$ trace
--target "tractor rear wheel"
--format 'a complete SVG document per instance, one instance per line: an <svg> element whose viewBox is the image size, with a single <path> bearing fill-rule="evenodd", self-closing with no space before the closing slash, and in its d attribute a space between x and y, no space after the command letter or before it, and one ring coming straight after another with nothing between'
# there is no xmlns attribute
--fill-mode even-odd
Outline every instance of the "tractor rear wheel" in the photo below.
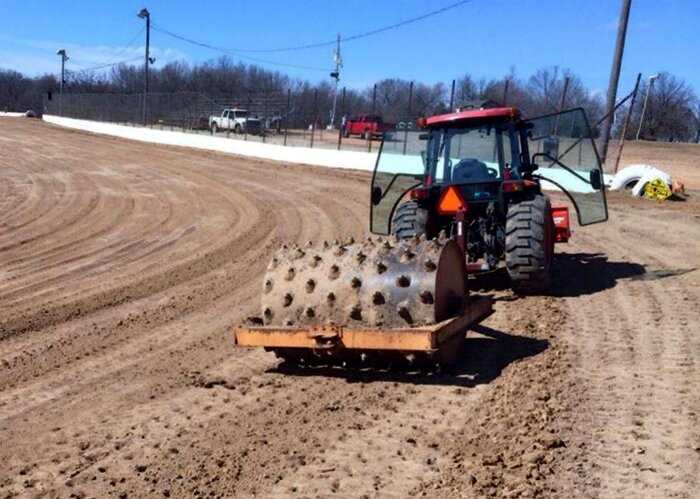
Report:
<svg viewBox="0 0 700 499"><path fill-rule="evenodd" d="M539 194L530 199L510 205L507 212L506 229L506 265L511 281L511 286L514 291L521 294L534 294L546 292L550 285L553 254L553 224L550 201L546 196Z"/></svg>
<svg viewBox="0 0 700 499"><path fill-rule="evenodd" d="M392 220L391 229L392 234L399 240L405 240L417 236L426 235L428 222L428 211L420 207L416 201L408 201L399 205L396 210Z"/></svg>

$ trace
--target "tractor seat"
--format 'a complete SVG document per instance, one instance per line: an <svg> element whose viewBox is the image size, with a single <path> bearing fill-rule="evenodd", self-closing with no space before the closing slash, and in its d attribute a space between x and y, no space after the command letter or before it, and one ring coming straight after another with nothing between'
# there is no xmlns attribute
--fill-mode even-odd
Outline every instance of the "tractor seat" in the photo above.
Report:
<svg viewBox="0 0 700 499"><path fill-rule="evenodd" d="M461 159L453 168L452 179L453 183L490 181L494 179L485 163L477 159L471 158Z"/></svg>

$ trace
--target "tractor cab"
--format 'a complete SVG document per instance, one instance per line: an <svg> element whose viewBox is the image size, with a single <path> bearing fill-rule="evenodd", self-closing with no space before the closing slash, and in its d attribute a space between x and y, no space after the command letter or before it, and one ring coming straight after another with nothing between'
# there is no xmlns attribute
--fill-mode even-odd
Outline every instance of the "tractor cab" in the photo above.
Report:
<svg viewBox="0 0 700 499"><path fill-rule="evenodd" d="M544 187L564 190L575 208L580 226L605 221L607 217L602 170L584 111L580 108L524 121L517 109L509 107L473 109L419 119L417 123L422 130L417 133L406 133L402 142L382 141L372 181L370 230L378 234L391 234L397 206L403 200L412 199L431 214L426 236L436 236L435 231L446 227L455 215L455 208L441 205L448 191L454 196L456 190L469 219L498 215L503 218L511 201Z"/></svg>

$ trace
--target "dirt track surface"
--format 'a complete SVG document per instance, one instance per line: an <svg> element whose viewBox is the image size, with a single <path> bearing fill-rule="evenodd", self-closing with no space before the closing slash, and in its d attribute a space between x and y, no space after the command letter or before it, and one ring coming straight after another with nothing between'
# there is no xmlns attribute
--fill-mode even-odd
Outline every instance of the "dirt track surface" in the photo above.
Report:
<svg viewBox="0 0 700 499"><path fill-rule="evenodd" d="M549 496L556 497L698 497L700 468L700 270L700 208L693 197L682 205L638 204L617 195L611 202L611 223L578 230L557 257L553 297L514 298L498 275L472 283L497 297L497 313L467 339L465 359L454 372L436 375L336 370L295 371L279 367L272 353L233 349L229 328L258 310L260 282L269 257L280 243L366 235L368 175L254 161L212 153L146 145L53 128L34 120L0 118L0 496L170 497L411 497Z"/></svg>

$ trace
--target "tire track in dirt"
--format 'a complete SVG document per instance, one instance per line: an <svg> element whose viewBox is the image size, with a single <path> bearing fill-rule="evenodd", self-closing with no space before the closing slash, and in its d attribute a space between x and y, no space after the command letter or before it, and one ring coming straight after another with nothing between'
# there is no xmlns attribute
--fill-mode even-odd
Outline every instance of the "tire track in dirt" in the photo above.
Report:
<svg viewBox="0 0 700 499"><path fill-rule="evenodd" d="M103 345L96 351L86 353L84 348L79 348L74 362L68 361L68 366L75 364L78 369L66 369L65 364L60 367L59 372L65 374L65 376L57 379L54 372L43 384L45 385L44 391L48 393L52 388L55 392L56 385L72 386L72 388L68 388L67 392L58 392L61 394L62 406L73 406L78 402L86 396L75 391L75 382L69 384L69 380L74 377L78 379L85 374L83 367L88 367L88 372L92 370L96 371L101 370L102 376L95 377L91 380L89 376L85 379L86 383L80 385L80 391L87 389L88 393L92 392L94 396L96 390L101 394L105 394L104 389L114 382L115 378L121 382L125 381L119 378L125 373L128 373L139 368L143 369L144 356L138 357L138 352L142 351L155 352L152 354L149 353L146 357L153 357L156 365L160 364L159 368L163 371L163 365L173 361L167 358L167 353L171 354L176 353L187 356L193 344L204 341L212 342L212 336L216 338L216 344L221 342L222 337L228 339L224 333L231 323L231 318L222 318L221 321L226 323L225 327L219 326L220 330L211 335L210 331L205 334L204 340L197 338L201 333L195 335L187 340L185 345L179 345L177 348L173 347L169 348L165 343L175 335L177 335L177 328L170 334L170 338L166 335L157 346L151 345L146 346L138 344L138 340L134 342L133 338L129 340L128 336L124 343L128 352L124 354L124 358L128 358L129 362L122 364L118 363L105 370L106 365L110 364L109 360L113 354L108 350L105 354ZM284 189L290 193L280 200L280 192L276 189L272 189L263 184L257 186L264 199L260 198L256 199L255 205L264 206L264 201L268 201L272 198L276 202L288 204L293 207L302 207L294 210L287 208L285 212L280 212L279 221L286 222L286 226L294 229L300 237L317 238L321 235L317 224L310 224L302 223L306 220L313 220L315 217L311 214L318 211L318 204L307 202L300 202L296 199L297 195L293 190L294 185L289 184L290 190ZM242 287L241 293L247 295L245 299L257 299L258 289L257 277L265 265L274 246L268 238L263 255L258 255L251 250L256 249L258 241L254 240L250 241L250 249L245 250L245 245L238 244L238 247L244 254L249 253L254 261L256 266L250 266L250 262L244 261L239 261L232 255L228 255L228 261L235 262L238 267L248 264L251 274L247 279L240 283ZM55 402L56 398L44 398L42 403L41 395L42 391L41 386L34 385L22 388L14 388L20 392L14 394L6 393L11 399L22 398L16 396L22 394L32 394L36 401L44 406L34 404L31 411L26 412L30 406L26 406L24 410L20 407L14 406L13 414L32 414L36 413L46 416L45 412L50 408L55 409ZM334 227L336 218L345 220L336 226L341 230L346 227L355 227L357 223L357 218L352 215L349 217L338 217L339 213L333 213L337 210L345 211L346 208L342 202L333 201L326 203L331 208L325 207L325 212L331 212L333 215L327 215L322 211L322 219L325 224L326 230ZM33 338L31 342L23 343L22 334L4 342L3 347L8 346L14 343L15 348L11 348L18 356L22 350L22 342L25 346L30 344L35 345L40 342L37 338ZM266 226L273 230L275 220L267 216L267 218L256 215L249 221L252 225L256 225L256 232L261 228L264 232ZM78 317L67 322L57 323L59 329L63 328L70 331L69 335L75 335L74 330L78 327L81 322L85 322L87 318ZM200 281L200 286L204 287L206 279L213 277L205 273L196 277L199 273L195 270L192 275L193 278L189 281L183 281L183 287L193 288L193 281ZM110 315L111 310L103 308L99 308L89 315L90 319L93 319L101 314ZM240 227L232 227L232 233L230 237L234 238L247 235L245 231L239 232ZM128 302L124 303L125 308L131 305L144 305L130 297ZM84 362L90 362L89 358L95 355L99 355L92 368ZM5 421L6 424L13 424L21 418L16 416L9 416L10 420ZM220 289L219 291L224 295L230 294L232 284L227 284L228 289ZM209 274L219 272L221 269L217 266L213 266L213 269L209 269ZM75 344L88 339L83 337L76 337ZM239 273L244 274L246 269L235 268L234 270ZM148 301L150 297L155 295L150 294L140 300L142 301ZM230 357L230 350L220 355L223 357ZM196 362L187 362L183 365L200 365ZM43 356L41 352L32 352L38 357ZM240 195L236 194L236 202L240 202ZM141 321L137 320L135 325L137 330ZM32 368L22 371L31 374ZM97 338L94 340L104 340L110 337ZM225 347L230 349L230 345L227 340ZM109 362L105 362L98 357L102 356ZM36 365L34 365L34 374L31 376L36 376ZM314 191L314 187L309 187L308 192ZM226 298L235 298L236 294L234 291L233 295ZM217 161L221 163L222 158L218 156ZM85 355L88 359L81 359L81 355ZM30 357L27 362L32 365L32 360ZM139 372L138 377L144 376L142 372ZM221 276L217 276L220 283L222 281ZM267 220L265 224L259 223L263 220ZM221 305L215 305L216 308L221 309ZM146 319L144 324L148 325L149 321ZM208 295L207 298L217 298ZM170 286L167 290L175 289ZM106 346L110 349L109 341ZM49 369L49 374L54 369ZM2 405L7 407L7 402ZM251 280L251 286L247 284ZM172 350L179 350L179 352L175 352ZM221 173L231 173L222 171ZM158 332L158 327L154 329ZM201 351L197 353L201 356ZM104 396L109 398L109 394ZM330 177L329 181L334 180ZM64 357L63 362L67 361ZM94 345L96 343L89 341ZM185 306L184 310L187 315ZM242 315L238 312L239 317ZM79 371L80 375L76 376ZM264 235L263 231L260 235ZM256 283L252 283L253 279ZM215 310L212 314L216 314ZM90 404L95 401L93 399ZM31 435L30 431L27 435Z"/></svg>
<svg viewBox="0 0 700 499"><path fill-rule="evenodd" d="M591 405L590 414L582 415L578 441L587 440L593 463L586 480L598 486L601 497L640 495L647 497L692 497L698 488L700 437L698 424L700 373L697 368L700 340L691 331L691 324L697 323L700 300L698 293L698 255L686 242L700 239L700 230L690 217L676 218L674 231L668 231L668 220L653 212L614 208L611 217L621 216L622 226L609 225L577 232L571 245L588 259L589 270L571 277L580 279L581 296L565 299L572 320L566 332L577 350L576 373L585 380Z"/></svg>

